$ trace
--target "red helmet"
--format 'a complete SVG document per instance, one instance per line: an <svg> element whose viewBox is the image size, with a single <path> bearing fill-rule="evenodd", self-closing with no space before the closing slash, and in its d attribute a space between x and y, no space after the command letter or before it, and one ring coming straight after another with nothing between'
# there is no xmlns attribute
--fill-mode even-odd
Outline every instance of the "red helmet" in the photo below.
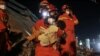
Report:
<svg viewBox="0 0 100 56"><path fill-rule="evenodd" d="M49 11L53 11L57 10L55 6L53 4L49 4Z"/></svg>
<svg viewBox="0 0 100 56"><path fill-rule="evenodd" d="M49 4L48 0L41 0L40 5Z"/></svg>
<svg viewBox="0 0 100 56"><path fill-rule="evenodd" d="M62 6L62 10L68 9L69 7L69 6L65 4Z"/></svg>
<svg viewBox="0 0 100 56"><path fill-rule="evenodd" d="M49 3L48 0L41 0L41 2L45 3Z"/></svg>

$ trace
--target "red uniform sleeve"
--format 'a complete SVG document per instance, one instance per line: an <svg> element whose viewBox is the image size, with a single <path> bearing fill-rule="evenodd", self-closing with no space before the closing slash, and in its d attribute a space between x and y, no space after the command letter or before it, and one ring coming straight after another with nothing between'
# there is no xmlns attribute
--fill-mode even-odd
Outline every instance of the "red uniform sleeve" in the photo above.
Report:
<svg viewBox="0 0 100 56"><path fill-rule="evenodd" d="M77 18L74 14L73 16L73 19L76 20L77 20Z"/></svg>
<svg viewBox="0 0 100 56"><path fill-rule="evenodd" d="M0 20L3 20L2 16L3 17L4 17L4 13L2 12L0 12Z"/></svg>
<svg viewBox="0 0 100 56"><path fill-rule="evenodd" d="M5 15L4 14L1 10L0 12L0 30L7 28L6 27L4 23L3 24L3 19Z"/></svg>
<svg viewBox="0 0 100 56"><path fill-rule="evenodd" d="M75 25L79 23L77 18L74 14L73 17L73 18Z"/></svg>
<svg viewBox="0 0 100 56"><path fill-rule="evenodd" d="M41 26L43 26L44 25L43 20L43 19L39 20L35 23L35 25L34 26L36 30L39 30Z"/></svg>

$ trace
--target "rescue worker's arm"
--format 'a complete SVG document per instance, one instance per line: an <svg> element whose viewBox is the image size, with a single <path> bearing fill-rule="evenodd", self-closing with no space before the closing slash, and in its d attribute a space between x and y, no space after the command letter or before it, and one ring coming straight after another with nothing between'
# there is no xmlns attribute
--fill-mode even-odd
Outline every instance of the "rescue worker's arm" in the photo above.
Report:
<svg viewBox="0 0 100 56"><path fill-rule="evenodd" d="M2 10L0 10L0 21L4 22L3 21L4 17L4 14Z"/></svg>
<svg viewBox="0 0 100 56"><path fill-rule="evenodd" d="M75 15L73 15L73 17L75 25L79 24L79 22Z"/></svg>
<svg viewBox="0 0 100 56"><path fill-rule="evenodd" d="M59 16L58 20L63 20L67 18L63 16Z"/></svg>
<svg viewBox="0 0 100 56"><path fill-rule="evenodd" d="M32 27L32 32L31 36L28 36L27 39L28 40L30 41L36 38L36 36L37 38L40 33L39 31L34 28L36 27Z"/></svg>

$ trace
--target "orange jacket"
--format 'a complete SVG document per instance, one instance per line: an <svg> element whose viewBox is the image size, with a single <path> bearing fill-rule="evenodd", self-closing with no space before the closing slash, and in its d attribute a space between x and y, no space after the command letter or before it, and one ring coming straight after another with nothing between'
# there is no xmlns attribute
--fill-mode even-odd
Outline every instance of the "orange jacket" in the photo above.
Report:
<svg viewBox="0 0 100 56"><path fill-rule="evenodd" d="M71 16L74 18L70 19L72 18L70 17L65 13L61 15L60 15L58 20L63 20L66 24L66 29L67 31L71 30L72 31L73 30L74 32L74 26L79 23L78 22L78 21L76 17L74 16L76 15ZM77 21L77 22L76 23L76 21Z"/></svg>
<svg viewBox="0 0 100 56"><path fill-rule="evenodd" d="M64 14L60 15L58 20L61 20L65 22L66 26L65 31L67 34L66 40L66 44L64 45L62 45L63 50L61 51L63 52L67 51L71 53L72 55L73 51L70 45L73 41L76 41L75 38L74 28L75 26L78 22L77 17L76 19L75 15L72 15L72 17L68 16L65 12Z"/></svg>
<svg viewBox="0 0 100 56"><path fill-rule="evenodd" d="M56 50L51 46L47 46L47 47L39 45L41 44L39 43L36 44L35 52L35 56L59 56L59 52ZM44 19L41 19L37 21L35 25L35 29L38 30L39 30L41 26L45 28L47 28L47 27L44 23Z"/></svg>
<svg viewBox="0 0 100 56"><path fill-rule="evenodd" d="M5 24L3 23L3 19L5 15L1 10L0 13L0 30L2 30L6 28Z"/></svg>

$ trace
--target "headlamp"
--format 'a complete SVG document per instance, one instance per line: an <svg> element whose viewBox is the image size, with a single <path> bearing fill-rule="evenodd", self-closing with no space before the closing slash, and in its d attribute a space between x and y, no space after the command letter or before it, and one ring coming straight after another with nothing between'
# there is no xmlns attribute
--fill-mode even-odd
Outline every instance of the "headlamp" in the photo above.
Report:
<svg viewBox="0 0 100 56"><path fill-rule="evenodd" d="M49 16L49 12L45 10L46 11L42 11L42 17L45 18Z"/></svg>

